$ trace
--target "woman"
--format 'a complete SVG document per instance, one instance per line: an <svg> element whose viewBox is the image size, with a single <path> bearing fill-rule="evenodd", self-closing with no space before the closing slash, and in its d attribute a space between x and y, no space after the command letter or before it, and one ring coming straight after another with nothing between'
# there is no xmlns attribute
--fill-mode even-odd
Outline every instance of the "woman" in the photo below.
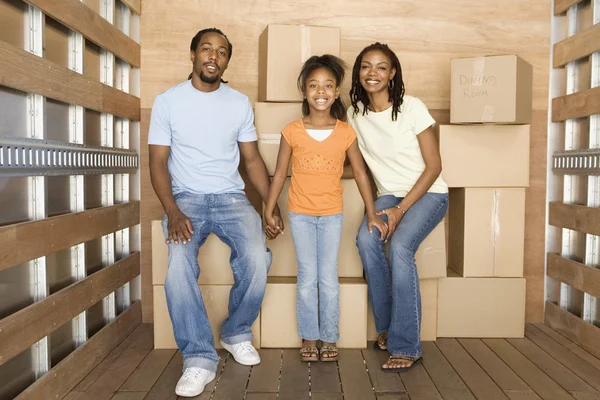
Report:
<svg viewBox="0 0 600 400"><path fill-rule="evenodd" d="M388 231L383 240L375 227L370 234L366 217L358 231L357 244L368 283L369 298L373 308L378 337L376 347L389 352L389 360L381 367L384 372L397 372L407 370L421 361L422 352L420 343L421 303L415 255L420 244L445 216L448 205L448 188L441 176L441 161L438 146L432 127L435 122L424 103L415 97L405 96L400 63L393 51L385 44L376 43L365 48L357 57L352 73L351 106L347 111L348 121L358 134L359 147L377 186L378 196L375 204L378 212L388 224ZM387 258L384 247L388 240L390 245Z"/></svg>

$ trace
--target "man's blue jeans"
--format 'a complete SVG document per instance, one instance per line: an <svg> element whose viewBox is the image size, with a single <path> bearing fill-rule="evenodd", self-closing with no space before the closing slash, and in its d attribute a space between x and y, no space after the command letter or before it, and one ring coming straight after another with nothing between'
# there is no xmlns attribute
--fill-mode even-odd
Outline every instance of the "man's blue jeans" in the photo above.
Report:
<svg viewBox="0 0 600 400"><path fill-rule="evenodd" d="M175 196L175 201L182 212L191 220L194 232L191 242L175 244L171 242L168 246L168 270L165 286L168 307L173 327L175 339L184 359L184 368L197 367L215 371L219 358L214 347L214 339L198 283L200 268L198 264L198 251L210 233L214 233L231 248L230 262L234 278L234 284L230 292L228 309L230 314L221 327L221 340L229 345L252 340L251 326L258 316L266 286L267 275L272 259L270 251L266 248L266 241L262 226L261 219L244 194L213 194L201 195L189 193L180 193ZM162 220L163 232L167 238L167 215Z"/></svg>

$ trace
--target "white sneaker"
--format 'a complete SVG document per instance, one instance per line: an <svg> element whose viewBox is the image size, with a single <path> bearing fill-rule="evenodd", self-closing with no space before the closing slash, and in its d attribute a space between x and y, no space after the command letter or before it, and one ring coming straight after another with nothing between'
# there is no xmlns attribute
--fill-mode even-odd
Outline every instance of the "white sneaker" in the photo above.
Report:
<svg viewBox="0 0 600 400"><path fill-rule="evenodd" d="M247 341L232 345L226 344L221 340L220 342L222 347L231 353L236 362L243 365L250 366L259 364L261 360L259 354L250 341Z"/></svg>
<svg viewBox="0 0 600 400"><path fill-rule="evenodd" d="M205 369L194 367L189 367L191 368L186 368L182 376L177 383L175 391L176 395L184 397L194 397L200 394L204 391L206 385L215 379L216 373Z"/></svg>

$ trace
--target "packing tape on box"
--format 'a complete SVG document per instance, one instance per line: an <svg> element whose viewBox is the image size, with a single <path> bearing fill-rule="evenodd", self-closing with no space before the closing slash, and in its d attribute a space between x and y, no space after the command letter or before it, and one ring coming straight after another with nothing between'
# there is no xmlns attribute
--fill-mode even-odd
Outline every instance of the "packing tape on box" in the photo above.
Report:
<svg viewBox="0 0 600 400"><path fill-rule="evenodd" d="M486 104L483 108L482 119L481 117L481 122L492 122L494 118L495 107L491 105Z"/></svg>
<svg viewBox="0 0 600 400"><path fill-rule="evenodd" d="M259 138L262 143L269 144L279 144L281 140L281 134L277 133L278 134L264 134L260 135L260 138Z"/></svg>
<svg viewBox="0 0 600 400"><path fill-rule="evenodd" d="M472 78L473 86L481 86L483 85L484 77L485 57L477 57L473 59L473 71Z"/></svg>
<svg viewBox="0 0 600 400"><path fill-rule="evenodd" d="M311 55L311 44L310 27L304 25L300 25L301 35L301 62L304 63Z"/></svg>
<svg viewBox="0 0 600 400"><path fill-rule="evenodd" d="M499 213L500 193L498 189L494 189L493 194L492 217L491 224L492 230L491 228L492 241L495 253L496 243L500 235L500 226Z"/></svg>

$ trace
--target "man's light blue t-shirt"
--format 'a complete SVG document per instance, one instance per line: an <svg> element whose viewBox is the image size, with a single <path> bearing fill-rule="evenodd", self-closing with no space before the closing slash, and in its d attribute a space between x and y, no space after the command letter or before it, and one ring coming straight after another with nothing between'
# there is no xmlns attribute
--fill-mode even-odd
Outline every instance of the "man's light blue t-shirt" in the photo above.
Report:
<svg viewBox="0 0 600 400"><path fill-rule="evenodd" d="M188 192L200 194L241 193L244 188L244 183L238 171L240 156L238 142L249 142L257 140L252 107L248 97L222 83L216 91L208 93L194 89L190 79L158 95L152 109L148 143L152 145L171 146L168 165L172 180L173 193Z"/></svg>

